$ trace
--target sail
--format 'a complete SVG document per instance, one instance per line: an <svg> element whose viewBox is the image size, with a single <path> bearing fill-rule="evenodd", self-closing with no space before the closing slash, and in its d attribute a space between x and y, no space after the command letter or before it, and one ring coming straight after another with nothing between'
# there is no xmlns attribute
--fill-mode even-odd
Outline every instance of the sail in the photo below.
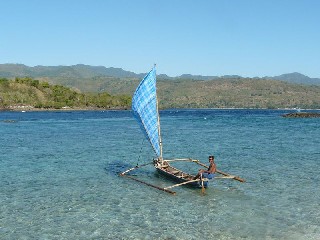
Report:
<svg viewBox="0 0 320 240"><path fill-rule="evenodd" d="M132 99L132 110L135 117L140 125L142 130L151 144L157 156L161 156L160 135L160 129L158 125L159 123L159 116L157 104L156 85L156 71L154 67L144 78L140 83L135 92Z"/></svg>

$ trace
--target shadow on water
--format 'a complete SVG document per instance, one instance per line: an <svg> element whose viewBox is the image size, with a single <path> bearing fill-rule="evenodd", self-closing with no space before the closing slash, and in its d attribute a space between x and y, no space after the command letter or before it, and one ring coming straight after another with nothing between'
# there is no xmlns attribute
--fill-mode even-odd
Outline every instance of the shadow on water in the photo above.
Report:
<svg viewBox="0 0 320 240"><path fill-rule="evenodd" d="M108 163L107 164L104 168L104 169L108 175L118 175L123 172L129 169L139 166L141 166L141 168L138 168L129 173L131 174L129 175L137 175L146 176L150 177L153 173L152 169L151 171L150 169L151 165L142 167L143 164L139 165L133 165L125 162L113 161L112 161Z"/></svg>
<svg viewBox="0 0 320 240"><path fill-rule="evenodd" d="M3 120L0 122L9 123L16 123L19 121L11 119L5 119L7 120Z"/></svg>
<svg viewBox="0 0 320 240"><path fill-rule="evenodd" d="M111 161L113 162L108 162L104 169L108 175L118 175L122 172L126 170L127 168L131 167L133 167L128 164L122 162L116 161Z"/></svg>

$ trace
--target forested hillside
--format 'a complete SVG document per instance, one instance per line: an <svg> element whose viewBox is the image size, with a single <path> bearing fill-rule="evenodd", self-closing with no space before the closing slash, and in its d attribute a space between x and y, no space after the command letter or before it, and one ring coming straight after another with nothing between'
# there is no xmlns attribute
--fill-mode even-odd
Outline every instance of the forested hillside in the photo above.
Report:
<svg viewBox="0 0 320 240"><path fill-rule="evenodd" d="M279 81L262 79L241 79L224 79L207 81L182 79L176 80L158 80L158 90L159 108L260 108L299 108L320 109L320 86L312 86L293 84ZM94 92L84 93L75 88L70 88L60 85L51 84L45 81L28 78L16 78L12 81L5 78L0 79L0 108L5 109L25 108L50 109L72 108L77 109L93 109L97 108L112 109L116 108L125 109L130 108L132 94L139 83L140 79L120 78L107 78L96 78L92 80L99 84L100 92L92 93ZM72 83L81 87L81 83L86 85L86 80L79 80Z"/></svg>
<svg viewBox="0 0 320 240"><path fill-rule="evenodd" d="M31 67L21 64L0 64L0 77L3 77L0 84L0 108L16 107L26 105L40 109L63 108L129 108L131 104L131 97L145 73L138 74L118 68L99 66L92 66L80 64L71 66L39 66ZM299 73L291 73L273 77L253 78L245 78L237 75L215 76L206 76L186 74L175 77L170 77L164 74L157 75L159 107L164 108L308 108L312 109L320 108L320 79L309 77Z"/></svg>
<svg viewBox="0 0 320 240"><path fill-rule="evenodd" d="M310 86L294 84L272 80L235 79L233 80L229 79L217 81L214 80L210 81L177 81L171 82L162 80L159 84L159 93L160 105L168 108L173 107L206 108L272 108L306 108L315 109L320 108L320 86Z"/></svg>
<svg viewBox="0 0 320 240"><path fill-rule="evenodd" d="M0 78L0 109L59 109L63 108L88 109L103 108L110 109L118 108L125 109L129 107L131 103L131 97L127 95L121 95L113 96L106 92L96 93L89 93L85 94L75 90L59 85L52 85L47 82L41 81L26 77L27 78L16 78L13 80L9 80L5 78Z"/></svg>

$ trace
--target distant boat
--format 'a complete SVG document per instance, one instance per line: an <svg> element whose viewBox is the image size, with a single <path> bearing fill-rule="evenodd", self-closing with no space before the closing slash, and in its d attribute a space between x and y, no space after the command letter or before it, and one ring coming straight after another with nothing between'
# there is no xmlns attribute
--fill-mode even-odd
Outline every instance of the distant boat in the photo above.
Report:
<svg viewBox="0 0 320 240"><path fill-rule="evenodd" d="M142 130L152 147L156 155L152 162L151 162L159 173L172 179L180 183L165 188L159 187L145 182L126 174L131 171L149 164L143 164L143 165L134 167L125 171L120 174L122 176L126 176L134 180L170 193L176 193L170 190L171 188L183 185L188 185L196 187L204 188L208 186L208 179L204 178L199 178L195 179L195 175L190 174L170 165L171 162L180 161L193 162L205 167L208 167L199 161L191 158L177 159L164 159L163 156L162 144L160 126L160 120L158 108L158 102L156 88L156 70L154 66L150 72L143 78L136 90L132 98L132 111ZM232 178L243 182L244 180L226 173L217 170L217 173L223 174L227 178Z"/></svg>

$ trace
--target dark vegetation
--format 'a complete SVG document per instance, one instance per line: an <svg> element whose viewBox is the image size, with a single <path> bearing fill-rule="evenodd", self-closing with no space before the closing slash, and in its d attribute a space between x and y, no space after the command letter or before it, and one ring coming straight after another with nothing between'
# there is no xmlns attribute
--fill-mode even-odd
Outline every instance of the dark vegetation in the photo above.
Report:
<svg viewBox="0 0 320 240"><path fill-rule="evenodd" d="M320 118L320 113L310 112L298 112L294 113L291 113L283 115L282 116L286 118Z"/></svg>

